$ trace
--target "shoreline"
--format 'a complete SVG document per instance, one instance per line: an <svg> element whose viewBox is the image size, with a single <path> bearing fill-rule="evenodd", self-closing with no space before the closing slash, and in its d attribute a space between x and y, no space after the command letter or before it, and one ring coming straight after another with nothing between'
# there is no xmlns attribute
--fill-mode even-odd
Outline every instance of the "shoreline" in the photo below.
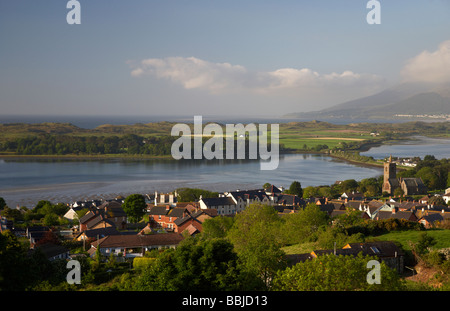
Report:
<svg viewBox="0 0 450 311"><path fill-rule="evenodd" d="M53 160L83 161L90 160L174 160L171 156L167 155L161 156L141 155L117 155L113 154L109 155L30 155L8 154L0 154L0 159L27 159L34 160L32 159Z"/></svg>
<svg viewBox="0 0 450 311"><path fill-rule="evenodd" d="M42 161L51 160L82 161L90 161L111 160L115 161L122 160L129 160L133 161L144 160L156 160L177 161L179 160L173 159L170 155L160 156L153 156L145 155L141 156L137 155L14 155L10 154L6 155L0 153L0 160L44 160ZM358 161L356 160L347 158L328 151L323 152L317 151L309 151L291 150L293 151L280 152L279 156L293 154L312 154L323 155L349 163L364 167L373 167L377 168L384 167L382 163ZM382 145L380 144L372 144L367 150L376 145ZM364 147L364 150L357 150L357 152L366 151ZM399 169L405 169L400 167L399 167Z"/></svg>

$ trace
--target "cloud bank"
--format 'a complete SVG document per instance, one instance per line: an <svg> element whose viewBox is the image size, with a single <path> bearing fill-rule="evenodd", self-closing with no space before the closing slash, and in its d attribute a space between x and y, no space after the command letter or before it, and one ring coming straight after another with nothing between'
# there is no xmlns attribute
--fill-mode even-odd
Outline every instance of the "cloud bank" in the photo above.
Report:
<svg viewBox="0 0 450 311"><path fill-rule="evenodd" d="M260 72L250 71L240 65L234 65L227 63L215 63L192 57L169 57L167 58L152 58L143 60L132 67L131 76L138 77L149 75L154 76L160 79L166 79L178 84L187 89L197 89L206 90L212 94L246 91L264 94L279 91L307 91L328 90L357 87L367 89L377 88L385 80L376 75L355 73L351 71L345 71L341 73L334 73L322 74L307 68L298 69L294 68L282 68L274 71Z"/></svg>
<svg viewBox="0 0 450 311"><path fill-rule="evenodd" d="M405 82L416 82L439 83L446 83L450 82L450 39L440 44L437 50L433 52L425 51L409 60L408 60L401 73L402 77Z"/></svg>

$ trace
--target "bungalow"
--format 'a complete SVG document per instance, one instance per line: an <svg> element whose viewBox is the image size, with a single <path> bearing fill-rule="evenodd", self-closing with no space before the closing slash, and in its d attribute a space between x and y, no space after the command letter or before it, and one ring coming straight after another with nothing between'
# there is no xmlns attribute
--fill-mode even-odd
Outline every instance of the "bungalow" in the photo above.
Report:
<svg viewBox="0 0 450 311"><path fill-rule="evenodd" d="M117 255L122 254L126 257L139 257L144 255L145 251L153 249L170 248L174 248L183 240L183 236L177 233L165 233L161 234L141 235L117 235L107 236L92 243L89 251L88 252L92 258L97 250L98 248L103 256Z"/></svg>

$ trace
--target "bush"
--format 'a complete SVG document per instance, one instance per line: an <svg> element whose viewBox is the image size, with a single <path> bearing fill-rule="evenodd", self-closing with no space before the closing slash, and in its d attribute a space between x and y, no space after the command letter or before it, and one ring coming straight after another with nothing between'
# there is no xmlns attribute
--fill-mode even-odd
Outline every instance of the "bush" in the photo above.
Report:
<svg viewBox="0 0 450 311"><path fill-rule="evenodd" d="M425 230L422 224L417 222L413 222L403 219L389 218L391 219L371 220L365 220L361 223L355 226L350 227L346 228L349 235L350 234L361 233L367 236L370 235L380 235L391 231L412 230Z"/></svg>
<svg viewBox="0 0 450 311"><path fill-rule="evenodd" d="M149 267L155 262L156 258L142 257L135 257L133 261L133 268L140 271L144 270Z"/></svg>
<svg viewBox="0 0 450 311"><path fill-rule="evenodd" d="M331 254L322 256L314 259L299 263L292 267L278 272L273 281L273 290L288 291L344 291L367 290L400 290L404 289L404 285L396 271L392 270L382 262L380 265L380 284L368 284L367 279L369 271L366 264L375 257L364 256L360 252L357 256L336 256Z"/></svg>

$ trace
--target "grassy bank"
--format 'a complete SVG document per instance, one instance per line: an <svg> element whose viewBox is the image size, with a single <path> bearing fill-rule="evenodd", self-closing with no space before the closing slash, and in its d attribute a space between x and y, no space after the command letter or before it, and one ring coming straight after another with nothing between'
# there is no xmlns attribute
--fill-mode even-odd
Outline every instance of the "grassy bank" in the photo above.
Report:
<svg viewBox="0 0 450 311"><path fill-rule="evenodd" d="M395 231L387 233L382 235L369 237L367 239L373 240L384 241L396 241L400 243L405 250L410 250L410 242L417 243L419 239L419 236L425 231L413 231L410 230L406 231ZM436 249L446 248L450 248L450 230L444 229L430 229L426 231L427 235L432 237L436 240L437 244L432 247Z"/></svg>

